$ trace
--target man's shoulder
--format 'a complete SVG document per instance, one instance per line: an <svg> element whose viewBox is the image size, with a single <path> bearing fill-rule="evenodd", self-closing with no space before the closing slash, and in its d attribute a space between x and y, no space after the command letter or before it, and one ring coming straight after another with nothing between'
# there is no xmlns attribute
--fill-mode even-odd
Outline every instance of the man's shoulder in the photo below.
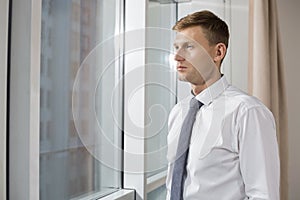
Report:
<svg viewBox="0 0 300 200"><path fill-rule="evenodd" d="M234 86L229 86L225 94L226 98L233 104L234 104L239 107L240 111L246 111L250 109L261 109L269 111L269 110L265 104L260 100L258 98L247 93Z"/></svg>

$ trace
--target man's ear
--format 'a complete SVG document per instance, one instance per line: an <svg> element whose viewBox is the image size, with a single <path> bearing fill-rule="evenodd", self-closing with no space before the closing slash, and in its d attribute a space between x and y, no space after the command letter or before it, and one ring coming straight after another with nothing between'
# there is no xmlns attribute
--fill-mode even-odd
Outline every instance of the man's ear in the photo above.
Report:
<svg viewBox="0 0 300 200"><path fill-rule="evenodd" d="M215 47L215 54L214 59L213 59L215 63L221 63L222 59L225 57L227 49L224 43L218 43Z"/></svg>

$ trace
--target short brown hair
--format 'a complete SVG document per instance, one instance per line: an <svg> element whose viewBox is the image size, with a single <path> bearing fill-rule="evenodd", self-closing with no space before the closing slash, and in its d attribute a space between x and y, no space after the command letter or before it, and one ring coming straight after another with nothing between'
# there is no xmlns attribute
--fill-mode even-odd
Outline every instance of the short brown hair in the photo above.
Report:
<svg viewBox="0 0 300 200"><path fill-rule="evenodd" d="M199 26L202 28L206 38L209 41L210 45L216 44L219 43L224 43L228 49L229 32L227 24L221 19L213 13L209 11L205 10L203 11L196 12L194 13L186 16L182 18L173 26L173 30L180 31L187 28L195 26Z"/></svg>

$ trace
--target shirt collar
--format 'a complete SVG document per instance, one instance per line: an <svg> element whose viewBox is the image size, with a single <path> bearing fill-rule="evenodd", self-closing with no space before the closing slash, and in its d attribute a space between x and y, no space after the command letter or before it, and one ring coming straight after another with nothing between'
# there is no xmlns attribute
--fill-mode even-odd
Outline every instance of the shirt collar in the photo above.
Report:
<svg viewBox="0 0 300 200"><path fill-rule="evenodd" d="M205 89L197 95L196 96L195 98L199 101L203 103L204 105L208 105L215 99L225 91L225 89L229 86L229 82L228 84L227 80L224 75L221 78L207 88Z"/></svg>

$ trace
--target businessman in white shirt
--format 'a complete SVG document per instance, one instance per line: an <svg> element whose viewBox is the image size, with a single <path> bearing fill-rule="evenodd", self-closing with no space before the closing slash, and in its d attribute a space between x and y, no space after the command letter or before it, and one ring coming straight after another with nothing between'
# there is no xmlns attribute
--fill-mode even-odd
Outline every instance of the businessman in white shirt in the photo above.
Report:
<svg viewBox="0 0 300 200"><path fill-rule="evenodd" d="M227 24L210 11L200 11L187 16L178 21L173 28L177 33L174 45L178 76L180 80L189 82L191 86L191 94L174 106L169 116L168 153L168 173L166 182L167 190L167 199L175 200L179 199L190 200L279 200L279 161L275 122L272 113L256 98L248 95L227 82L225 75L221 74L220 69L228 47L229 33ZM191 99L196 99L199 104L192 123L191 131L183 130L188 125L182 125L188 114ZM179 147L185 148L186 158L176 163L183 152L179 153ZM189 134L186 132L190 132L188 139L188 147L182 147L182 138ZM178 178L179 173L184 174Z"/></svg>

